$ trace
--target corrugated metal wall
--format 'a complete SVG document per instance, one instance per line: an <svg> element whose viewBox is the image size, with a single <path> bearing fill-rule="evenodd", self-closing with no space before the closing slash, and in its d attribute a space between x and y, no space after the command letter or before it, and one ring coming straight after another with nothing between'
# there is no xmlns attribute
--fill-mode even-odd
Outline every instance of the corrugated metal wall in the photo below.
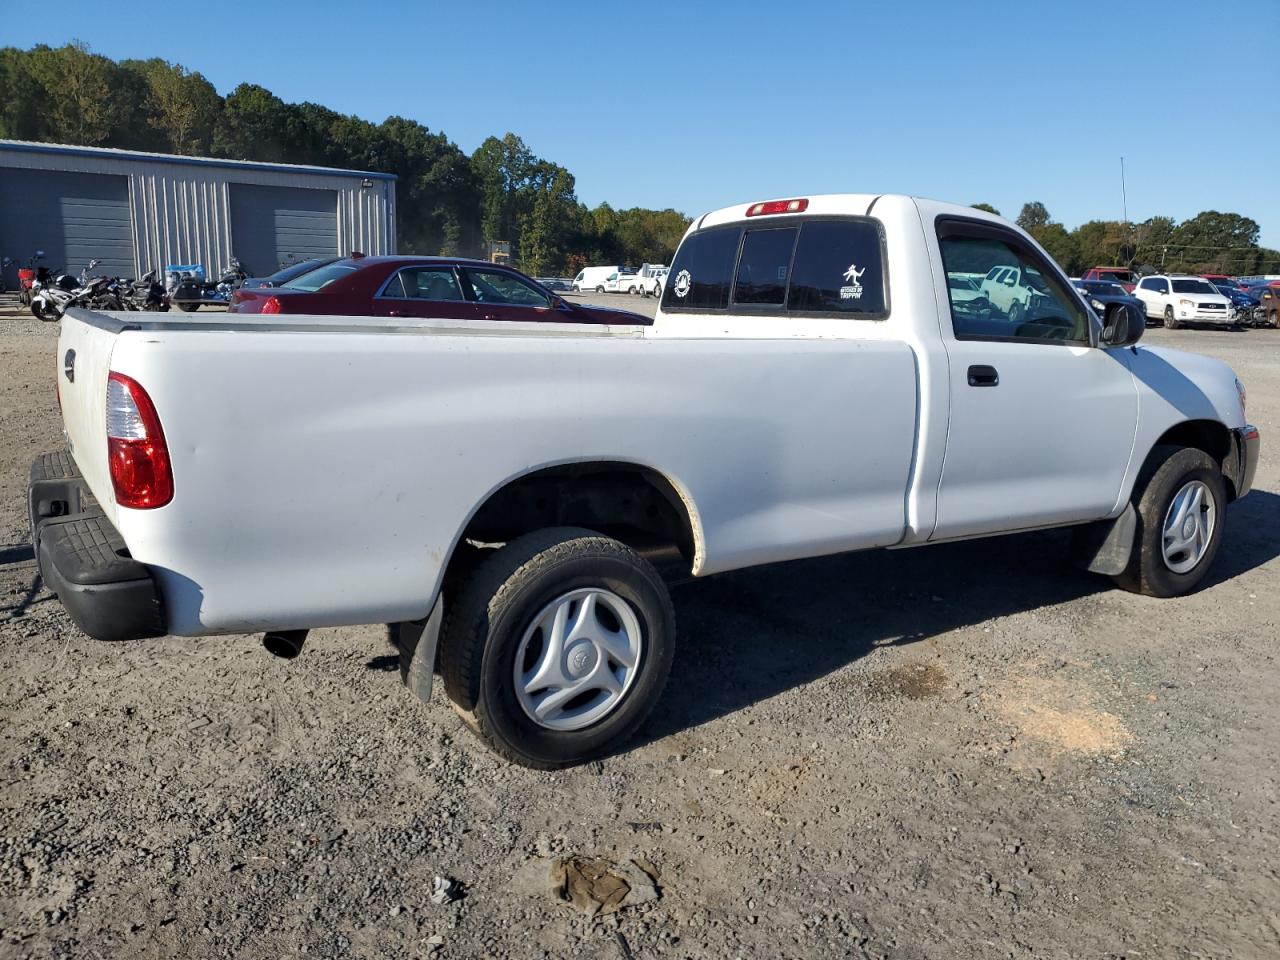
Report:
<svg viewBox="0 0 1280 960"><path fill-rule="evenodd" d="M232 255L230 219L230 184L241 183L336 191L337 197L337 254L360 250L371 255L395 253L395 182L385 177L325 171L321 169L218 161L194 162L188 158L173 158L115 150L65 149L42 149L43 145L0 140L0 177L5 167L31 168L129 176L137 275L171 264L203 263L210 274L225 265ZM11 257L23 253L6 251Z"/></svg>

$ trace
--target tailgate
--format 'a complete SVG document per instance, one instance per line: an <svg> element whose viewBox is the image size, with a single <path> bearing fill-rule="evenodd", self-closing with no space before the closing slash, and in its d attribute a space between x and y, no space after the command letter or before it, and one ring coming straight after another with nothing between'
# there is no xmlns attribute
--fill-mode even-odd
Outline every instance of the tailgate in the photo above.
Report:
<svg viewBox="0 0 1280 960"><path fill-rule="evenodd" d="M100 317L90 311L72 310L62 318L57 357L57 385L68 446L87 484L110 520L116 523L116 510L107 457L105 399L111 356L116 342L118 325L105 317L99 318L107 322L100 325L94 322Z"/></svg>

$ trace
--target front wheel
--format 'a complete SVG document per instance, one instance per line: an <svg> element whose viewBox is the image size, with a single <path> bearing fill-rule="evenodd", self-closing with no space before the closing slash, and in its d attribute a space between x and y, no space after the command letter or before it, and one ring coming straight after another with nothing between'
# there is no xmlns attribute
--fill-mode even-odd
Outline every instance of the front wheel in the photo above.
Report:
<svg viewBox="0 0 1280 960"><path fill-rule="evenodd" d="M597 294L601 294L605 292L605 289L601 284L594 289Z"/></svg>
<svg viewBox="0 0 1280 960"><path fill-rule="evenodd" d="M660 283L656 284L652 295L656 298L660 298L662 293L662 287Z"/></svg>
<svg viewBox="0 0 1280 960"><path fill-rule="evenodd" d="M198 310L201 304L198 302L181 302L176 302L176 304L182 312L193 312Z"/></svg>
<svg viewBox="0 0 1280 960"><path fill-rule="evenodd" d="M1115 579L1122 588L1155 597L1173 597L1192 591L1206 575L1221 542L1227 492L1219 465L1204 451L1193 448L1159 446L1153 452L1136 489L1134 503L1138 520L1133 551L1127 570Z"/></svg>
<svg viewBox="0 0 1280 960"><path fill-rule="evenodd" d="M446 692L467 724L495 751L520 765L540 769L562 768L606 755L631 737L656 704L671 668L675 630L674 613L665 585L652 565L622 543L584 528L553 528L526 535L502 547L471 576L446 616L440 639L440 668Z"/></svg>
<svg viewBox="0 0 1280 960"><path fill-rule="evenodd" d="M43 322L55 322L60 318L60 314L56 307L50 304L47 305L42 299L33 298L30 305L30 309L33 316L37 319Z"/></svg>
<svg viewBox="0 0 1280 960"><path fill-rule="evenodd" d="M1177 329L1179 325L1179 321L1177 320L1174 309L1170 306L1166 306L1164 313L1164 326L1168 329Z"/></svg>

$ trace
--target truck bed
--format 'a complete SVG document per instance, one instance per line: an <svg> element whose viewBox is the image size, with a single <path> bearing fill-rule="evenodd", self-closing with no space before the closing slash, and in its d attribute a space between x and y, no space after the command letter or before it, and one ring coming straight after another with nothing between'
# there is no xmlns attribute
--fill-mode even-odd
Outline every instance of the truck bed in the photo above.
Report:
<svg viewBox="0 0 1280 960"><path fill-rule="evenodd" d="M444 562L469 519L494 490L539 468L580 462L636 464L664 475L694 517L697 575L763 562L895 543L901 539L917 421L916 361L909 345L892 340L654 337L650 328L493 324L338 317L213 315L199 319L74 311L64 318L60 354L78 351L76 382L58 377L72 451L88 485L138 561L152 569L163 589L169 632L195 634L412 620L431 609ZM154 510L118 508L106 469L103 396L108 368L133 378L149 392L165 432L175 480L173 502Z"/></svg>

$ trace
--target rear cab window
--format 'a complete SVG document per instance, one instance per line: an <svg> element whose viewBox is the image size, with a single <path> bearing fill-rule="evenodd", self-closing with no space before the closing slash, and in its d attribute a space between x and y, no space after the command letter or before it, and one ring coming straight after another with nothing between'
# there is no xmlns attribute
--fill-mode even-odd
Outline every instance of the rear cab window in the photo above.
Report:
<svg viewBox="0 0 1280 960"><path fill-rule="evenodd" d="M778 316L812 316L882 319L888 315L883 226L878 221L864 217L780 217L769 221L712 227L694 233L684 240L671 266L663 292L662 310L669 313L729 312Z"/></svg>

